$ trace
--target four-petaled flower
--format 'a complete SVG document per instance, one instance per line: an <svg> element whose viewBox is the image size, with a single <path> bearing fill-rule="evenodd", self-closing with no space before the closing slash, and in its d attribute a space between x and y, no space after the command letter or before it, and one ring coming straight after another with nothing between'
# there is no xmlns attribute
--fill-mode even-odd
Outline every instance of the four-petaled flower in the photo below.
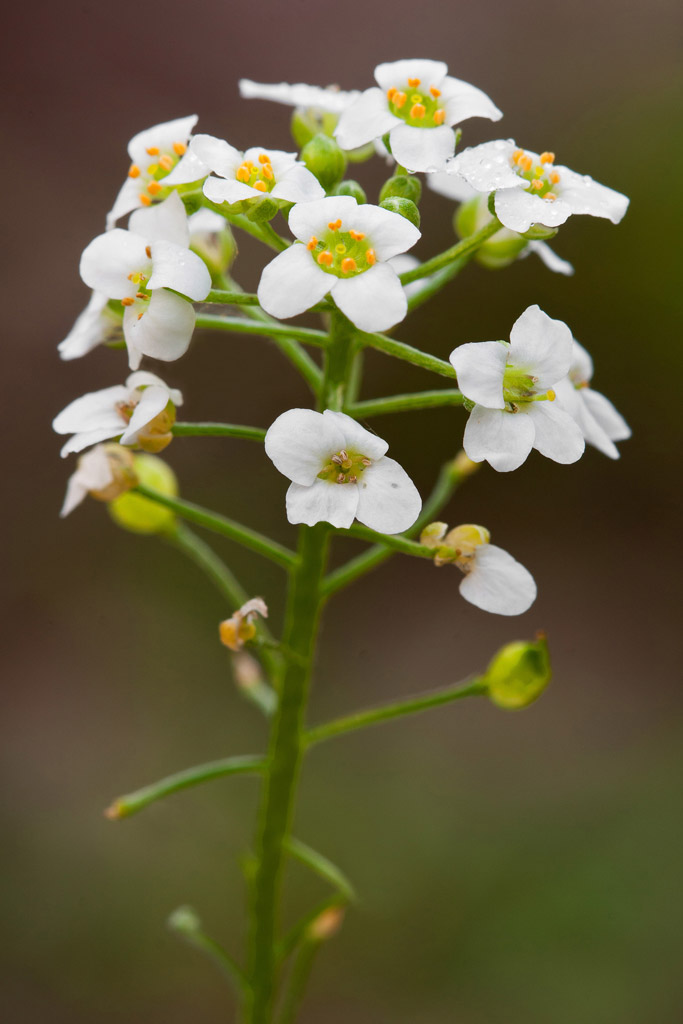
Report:
<svg viewBox="0 0 683 1024"><path fill-rule="evenodd" d="M180 390L169 388L158 376L146 371L136 371L127 378L125 385L118 385L87 394L71 402L53 421L53 429L60 434L74 434L61 449L62 457L109 439L118 438L120 444L140 447L148 451L157 452L165 448L172 438L170 431L175 418L175 406L182 405L183 399Z"/></svg>
<svg viewBox="0 0 683 1024"><path fill-rule="evenodd" d="M418 517L422 501L416 487L399 464L385 456L389 445L345 414L329 410L320 413L305 409L292 409L280 415L269 428L265 441L265 451L278 470L292 481L286 496L287 517L290 523L304 523L311 526L323 520L338 528L349 528L355 518L372 529L387 534L395 534L409 528Z"/></svg>
<svg viewBox="0 0 683 1024"><path fill-rule="evenodd" d="M353 102L343 109L335 133L339 145L344 149L354 149L388 134L393 159L408 170L429 172L442 169L455 150L455 135L452 126L468 118L478 116L496 121L503 115L486 94L468 83L448 76L448 65L439 61L415 59L380 64L375 69L374 75L378 85L367 90Z"/></svg>
<svg viewBox="0 0 683 1024"><path fill-rule="evenodd" d="M631 435L630 427L607 397L589 387L593 374L593 364L590 354L574 339L569 376L556 385L558 404L570 413L578 424L586 441L611 458L618 459L620 454L614 442L628 439Z"/></svg>
<svg viewBox="0 0 683 1024"><path fill-rule="evenodd" d="M339 114L360 95L359 91L344 91L332 85L326 87L314 86L303 83L292 84L284 83L258 83L248 79L240 79L238 83L240 95L247 99L263 99L302 109L312 109Z"/></svg>
<svg viewBox="0 0 683 1024"><path fill-rule="evenodd" d="M109 502L137 485L138 481L134 468L134 458L131 451L116 444L99 444L80 457L75 471L68 480L66 493L60 516L65 517L79 505L89 494L97 500Z"/></svg>
<svg viewBox="0 0 683 1024"><path fill-rule="evenodd" d="M135 211L131 216L128 230L116 228L95 238L83 252L80 264L81 277L88 285L112 299L119 299L124 308L123 331L128 350L130 369L137 369L144 354L167 362L179 358L188 348L195 325L195 312L190 302L173 292L179 292L196 301L205 299L211 287L210 275L203 261L189 249L189 228L183 204L176 192L172 194L165 201L148 209Z"/></svg>
<svg viewBox="0 0 683 1024"><path fill-rule="evenodd" d="M194 136L189 149L218 177L208 177L204 183L203 190L208 199L216 203L226 202L230 204L248 200L261 199L265 196L288 203L300 203L323 198L326 193L314 175L296 158L296 154L257 147L253 147L242 153L223 140L205 134Z"/></svg>
<svg viewBox="0 0 683 1024"><path fill-rule="evenodd" d="M403 216L370 204L358 205L351 196L327 198L294 206L289 215L289 227L298 240L264 268L258 288L258 298L263 308L274 317L285 318L304 312L330 292L337 306L359 329L370 332L386 330L405 318L407 301L396 272L386 261L408 249L420 238L420 231Z"/></svg>
<svg viewBox="0 0 683 1024"><path fill-rule="evenodd" d="M494 205L496 215L503 225L513 231L523 233L536 224L552 229L561 226L571 214L587 214L608 219L615 224L621 222L630 200L624 195L566 167L555 164L555 155L551 152L535 153L519 148L513 140L496 140L463 151L448 162L447 172L461 176L476 191L486 193L495 192Z"/></svg>
<svg viewBox="0 0 683 1024"><path fill-rule="evenodd" d="M516 469L525 461L532 448L559 463L568 464L577 461L585 449L583 434L574 419L555 402L555 387L568 373L572 356L572 335L567 325L548 316L536 304L527 308L512 327L509 344L496 341L463 344L451 353L450 360L456 372L460 390L474 405L465 429L463 445L468 456L475 462L488 461L494 469L504 472Z"/></svg>
<svg viewBox="0 0 683 1024"><path fill-rule="evenodd" d="M486 611L503 615L517 615L527 611L537 596L537 588L532 574L506 551L490 543L490 533L486 528L473 524L463 524L449 531L446 523L434 522L424 529L419 542L435 551L435 564L439 566L450 564L456 565L464 575L459 587L461 595L472 604Z"/></svg>

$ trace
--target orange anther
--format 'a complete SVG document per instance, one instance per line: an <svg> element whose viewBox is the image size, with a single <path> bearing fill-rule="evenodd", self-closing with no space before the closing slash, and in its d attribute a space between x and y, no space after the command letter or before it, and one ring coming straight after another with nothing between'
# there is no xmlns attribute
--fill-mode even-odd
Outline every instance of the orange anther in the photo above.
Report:
<svg viewBox="0 0 683 1024"><path fill-rule="evenodd" d="M393 102L396 107L400 109L405 103L407 99L406 93L402 92L396 92L393 99Z"/></svg>
<svg viewBox="0 0 683 1024"><path fill-rule="evenodd" d="M337 219L337 220L333 222L329 222L328 225L329 230L333 231L337 230L341 228L342 223L341 219Z"/></svg>
<svg viewBox="0 0 683 1024"><path fill-rule="evenodd" d="M253 162L249 160L245 160L242 165L251 170L255 167Z"/></svg>
<svg viewBox="0 0 683 1024"><path fill-rule="evenodd" d="M156 195L162 190L162 186L156 181L150 181L147 186L147 191L152 195Z"/></svg>
<svg viewBox="0 0 683 1024"><path fill-rule="evenodd" d="M271 164L265 164L262 168L262 176L268 180L274 180L274 173Z"/></svg>
<svg viewBox="0 0 683 1024"><path fill-rule="evenodd" d="M271 162L269 155L265 153L260 153L258 159L260 164L267 164Z"/></svg>
<svg viewBox="0 0 683 1024"><path fill-rule="evenodd" d="M144 311L139 313L137 318L139 321L142 317L144 313Z"/></svg>
<svg viewBox="0 0 683 1024"><path fill-rule="evenodd" d="M310 252L317 246L318 242L317 236L312 235L307 244L307 248Z"/></svg>
<svg viewBox="0 0 683 1024"><path fill-rule="evenodd" d="M352 258L348 257L343 259L341 263L341 269L343 273L350 273L356 270L357 266L356 261Z"/></svg>
<svg viewBox="0 0 683 1024"><path fill-rule="evenodd" d="M376 255L374 249L368 249L365 255L368 266L373 266L376 261Z"/></svg>
<svg viewBox="0 0 683 1024"><path fill-rule="evenodd" d="M546 151L540 154L540 159L541 163L553 163L555 159L555 154L552 152Z"/></svg>
<svg viewBox="0 0 683 1024"><path fill-rule="evenodd" d="M410 88L415 89L420 85L421 79L417 78L408 78L408 84Z"/></svg>
<svg viewBox="0 0 683 1024"><path fill-rule="evenodd" d="M519 161L524 170L527 172L531 170L533 163L531 156L523 156Z"/></svg>
<svg viewBox="0 0 683 1024"><path fill-rule="evenodd" d="M443 124L445 120L446 112L444 108L439 108L434 112L433 119L435 125L438 126Z"/></svg>
<svg viewBox="0 0 683 1024"><path fill-rule="evenodd" d="M236 179L244 183L248 183L250 179L250 173L247 167L243 163L238 169L236 173Z"/></svg>
<svg viewBox="0 0 683 1024"><path fill-rule="evenodd" d="M560 179L560 174L556 171L554 171L549 177L550 182L554 184L555 184L559 183Z"/></svg>
<svg viewBox="0 0 683 1024"><path fill-rule="evenodd" d="M396 87L392 87L387 90L387 97L390 103L392 101L397 91Z"/></svg>
<svg viewBox="0 0 683 1024"><path fill-rule="evenodd" d="M151 205L151 200L149 196L143 193L139 195L139 199L141 203L145 206Z"/></svg>
<svg viewBox="0 0 683 1024"><path fill-rule="evenodd" d="M327 250L325 250L318 255L317 260L318 264L322 266L331 266L334 259L332 253Z"/></svg>
<svg viewBox="0 0 683 1024"><path fill-rule="evenodd" d="M557 198L556 194L552 193L553 192L548 192L543 198L549 201L555 201Z"/></svg>
<svg viewBox="0 0 683 1024"><path fill-rule="evenodd" d="M253 187L261 192L267 192L268 190L266 183L260 180L254 182Z"/></svg>
<svg viewBox="0 0 683 1024"><path fill-rule="evenodd" d="M187 150L187 145L182 142L174 142L172 146L175 153L179 156L184 155Z"/></svg>
<svg viewBox="0 0 683 1024"><path fill-rule="evenodd" d="M174 162L172 158L167 154L163 154L159 160L159 164L164 170L169 171L173 168Z"/></svg>
<svg viewBox="0 0 683 1024"><path fill-rule="evenodd" d="M437 98L441 95L441 91L437 88L432 86L429 91L432 96L432 97Z"/></svg>
<svg viewBox="0 0 683 1024"><path fill-rule="evenodd" d="M141 292L137 292L136 294L136 298L141 299L146 299L147 295L145 293Z"/></svg>
<svg viewBox="0 0 683 1024"><path fill-rule="evenodd" d="M145 252L148 259L151 259L152 255L151 248L148 244L145 249Z"/></svg>
<svg viewBox="0 0 683 1024"><path fill-rule="evenodd" d="M133 305L135 301L133 297L126 297L121 300L121 304L126 307Z"/></svg>
<svg viewBox="0 0 683 1024"><path fill-rule="evenodd" d="M138 165L132 164L130 167L128 174L130 178L136 178L141 174L140 169Z"/></svg>
<svg viewBox="0 0 683 1024"><path fill-rule="evenodd" d="M426 112L426 107L421 103L414 103L410 110L410 117L414 119L424 119Z"/></svg>
<svg viewBox="0 0 683 1024"><path fill-rule="evenodd" d="M147 147L146 152L151 156L155 156L159 155L160 149L159 151L159 147L153 146L151 147Z"/></svg>
<svg viewBox="0 0 683 1024"><path fill-rule="evenodd" d="M540 179L533 179L531 183L531 188L538 191L542 190L544 186L544 182Z"/></svg>
<svg viewBox="0 0 683 1024"><path fill-rule="evenodd" d="M365 234L362 232L358 232L352 229L349 232L352 239L356 241L360 241L365 238Z"/></svg>
<svg viewBox="0 0 683 1024"><path fill-rule="evenodd" d="M524 151L522 149L518 149L513 152L512 159L513 163L519 163L524 155Z"/></svg>

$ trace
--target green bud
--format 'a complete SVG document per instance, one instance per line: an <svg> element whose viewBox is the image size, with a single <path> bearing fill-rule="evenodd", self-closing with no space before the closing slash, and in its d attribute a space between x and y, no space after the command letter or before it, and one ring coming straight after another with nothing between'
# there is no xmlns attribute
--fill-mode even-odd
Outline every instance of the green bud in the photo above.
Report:
<svg viewBox="0 0 683 1024"><path fill-rule="evenodd" d="M194 909L188 906L181 906L169 915L167 922L169 929L183 935L194 935L201 930L201 921L198 915Z"/></svg>
<svg viewBox="0 0 683 1024"><path fill-rule="evenodd" d="M228 271L238 253L237 244L230 228L227 219L220 230L192 230L191 224L190 246L191 250L201 257L206 264L213 278L218 277Z"/></svg>
<svg viewBox="0 0 683 1024"><path fill-rule="evenodd" d="M411 200L415 204L419 203L422 192L422 186L420 180L414 175L395 175L387 180L383 185L379 195L380 203L388 198L395 197Z"/></svg>
<svg viewBox="0 0 683 1024"><path fill-rule="evenodd" d="M326 191L332 189L343 177L347 162L345 155L333 138L319 132L305 145L301 152L301 158L305 165L315 176Z"/></svg>
<svg viewBox="0 0 683 1024"><path fill-rule="evenodd" d="M351 179L347 179L342 181L332 190L330 194L338 196L350 196L355 199L358 204L365 204L368 200L365 192L361 185L356 181Z"/></svg>
<svg viewBox="0 0 683 1024"><path fill-rule="evenodd" d="M398 214L404 217L419 228L420 224L420 214L418 209L414 202L410 199L393 196L384 200L378 205L382 208Z"/></svg>
<svg viewBox="0 0 683 1024"><path fill-rule="evenodd" d="M344 152L347 158L350 163L360 163L365 162L376 155L376 151L373 142L351 150L345 150Z"/></svg>
<svg viewBox="0 0 683 1024"><path fill-rule="evenodd" d="M526 240L519 235L503 227L479 248L475 256L476 261L488 269L502 269L516 260L520 253L526 246ZM456 234L461 238L465 238L481 228L488 222L489 218L485 216L483 197L478 196L461 204L455 212L453 221Z"/></svg>
<svg viewBox="0 0 683 1024"><path fill-rule="evenodd" d="M245 204L247 208L246 213L247 218L256 223L261 223L271 221L277 214L280 207L279 202L268 197L261 199L247 200Z"/></svg>
<svg viewBox="0 0 683 1024"><path fill-rule="evenodd" d="M508 644L497 653L488 668L485 679L490 699L500 707L507 709L519 709L527 706L539 697L548 684L552 675L546 639L544 633L539 633L535 642L521 641Z"/></svg>
<svg viewBox="0 0 683 1024"><path fill-rule="evenodd" d="M296 108L293 113L290 125L292 135L300 151L318 134L323 134L332 137L338 121L338 114L316 108Z"/></svg>
<svg viewBox="0 0 683 1024"><path fill-rule="evenodd" d="M141 534L157 534L171 531L175 522L174 512L132 491L122 495L109 503L108 509L115 523L124 529ZM162 460L152 455L142 454L134 457L134 470L139 482L173 498L178 494L178 484L176 476L168 465Z"/></svg>
<svg viewBox="0 0 683 1024"><path fill-rule="evenodd" d="M521 237L530 240L547 240L553 238L558 232L558 228L550 228L540 224L533 224L528 231L524 233Z"/></svg>

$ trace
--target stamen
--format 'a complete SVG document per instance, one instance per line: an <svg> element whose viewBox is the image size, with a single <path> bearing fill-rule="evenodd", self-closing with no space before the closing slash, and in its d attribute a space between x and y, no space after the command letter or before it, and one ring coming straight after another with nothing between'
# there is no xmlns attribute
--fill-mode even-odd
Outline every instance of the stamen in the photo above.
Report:
<svg viewBox="0 0 683 1024"><path fill-rule="evenodd" d="M560 179L560 174L556 171L554 171L549 177L550 182L554 184L555 184L559 183Z"/></svg>
<svg viewBox="0 0 683 1024"><path fill-rule="evenodd" d="M172 146L175 153L179 156L184 155L187 150L187 145L182 142L174 142Z"/></svg>
<svg viewBox="0 0 683 1024"><path fill-rule="evenodd" d="M538 178L531 181L531 188L538 191L542 190L544 186L544 182Z"/></svg>
<svg viewBox="0 0 683 1024"><path fill-rule="evenodd" d="M441 90L433 86L431 86L429 91L433 98L438 98L441 94Z"/></svg>
<svg viewBox="0 0 683 1024"><path fill-rule="evenodd" d="M407 99L406 93L402 92L396 92L393 99L393 102L396 107L400 109L405 103Z"/></svg>
<svg viewBox="0 0 683 1024"><path fill-rule="evenodd" d="M549 389L546 396L549 401L555 401L556 397L556 394L554 390L550 389Z"/></svg>
<svg viewBox="0 0 683 1024"><path fill-rule="evenodd" d="M332 253L327 250L325 250L318 255L317 260L318 264L322 266L330 266L333 264L334 260Z"/></svg>
<svg viewBox="0 0 683 1024"><path fill-rule="evenodd" d="M410 113L410 117L414 119L421 119L425 117L426 112L426 108L422 103L416 102L411 108Z"/></svg>
<svg viewBox="0 0 683 1024"><path fill-rule="evenodd" d="M329 222L328 225L329 230L334 231L340 229L342 225L341 219L337 219L337 220L333 222Z"/></svg>
<svg viewBox="0 0 683 1024"><path fill-rule="evenodd" d="M522 167L524 171L528 172L532 169L533 162L531 156L526 155L521 158L519 162Z"/></svg>
<svg viewBox="0 0 683 1024"><path fill-rule="evenodd" d="M338 484L342 484L346 482L346 478L344 474L342 473L341 473L337 475L336 481Z"/></svg>
<svg viewBox="0 0 683 1024"><path fill-rule="evenodd" d="M359 232L352 229L348 232L354 241L360 241L364 239L366 235L362 232Z"/></svg>
<svg viewBox="0 0 683 1024"><path fill-rule="evenodd" d="M139 320L143 317L144 311L143 311L139 313L137 319Z"/></svg>
<svg viewBox="0 0 683 1024"><path fill-rule="evenodd" d="M522 149L518 149L513 152L512 159L513 163L518 164L524 155L524 151Z"/></svg>
<svg viewBox="0 0 683 1024"><path fill-rule="evenodd" d="M557 195L555 193L549 192L543 197L543 198L548 201L554 201L557 199Z"/></svg>
<svg viewBox="0 0 683 1024"><path fill-rule="evenodd" d="M343 461L348 460L349 456L346 450L342 449L339 453L340 456Z"/></svg>
<svg viewBox="0 0 683 1024"><path fill-rule="evenodd" d="M254 182L253 187L259 191L263 192L267 192L268 188L266 184L262 180L258 180Z"/></svg>
<svg viewBox="0 0 683 1024"><path fill-rule="evenodd" d="M150 181L147 186L147 190L150 194L155 195L159 193L162 189L162 186L156 181Z"/></svg>
<svg viewBox="0 0 683 1024"><path fill-rule="evenodd" d="M546 151L540 154L540 160L543 164L548 163L552 164L555 159L555 153L548 151Z"/></svg>
<svg viewBox="0 0 683 1024"><path fill-rule="evenodd" d="M141 299L147 299L147 295L145 293L141 292L137 292L136 294L136 298Z"/></svg>
<svg viewBox="0 0 683 1024"><path fill-rule="evenodd" d="M340 243L335 246L335 250L338 254L343 255L347 250L345 245L341 243Z"/></svg>
<svg viewBox="0 0 683 1024"><path fill-rule="evenodd" d="M159 155L160 151L158 147L154 146L150 147L147 147L146 152L151 156L155 156Z"/></svg>
<svg viewBox="0 0 683 1024"><path fill-rule="evenodd" d="M133 297L126 297L121 300L121 304L125 307L127 307L133 305L135 301Z"/></svg>
<svg viewBox="0 0 683 1024"><path fill-rule="evenodd" d="M169 171L171 170L174 164L173 159L167 154L163 154L159 160L159 164L164 170Z"/></svg>
<svg viewBox="0 0 683 1024"><path fill-rule="evenodd" d="M145 194L140 194L139 197L140 202L145 206L151 206L151 200L149 196Z"/></svg>
<svg viewBox="0 0 683 1024"><path fill-rule="evenodd" d="M366 468L372 464L372 462L369 458L365 457L364 456L361 460L361 464Z"/></svg>
<svg viewBox="0 0 683 1024"><path fill-rule="evenodd" d="M332 462L338 465L342 465L342 460L339 455L333 455L331 459Z"/></svg>
<svg viewBox="0 0 683 1024"><path fill-rule="evenodd" d="M130 178L136 178L141 174L140 169L138 165L132 164L130 167L128 174Z"/></svg>
<svg viewBox="0 0 683 1024"><path fill-rule="evenodd" d="M438 126L443 124L445 120L446 112L444 108L440 108L435 111L433 117L434 125Z"/></svg>
<svg viewBox="0 0 683 1024"><path fill-rule="evenodd" d="M392 101L397 91L396 87L392 87L387 90L387 94L386 94L389 101L390 102Z"/></svg>
<svg viewBox="0 0 683 1024"><path fill-rule="evenodd" d="M348 477L348 482L354 484L352 483L357 483L357 477L356 475L352 475Z"/></svg>
<svg viewBox="0 0 683 1024"><path fill-rule="evenodd" d="M341 261L341 269L343 273L350 273L356 270L357 266L356 261L352 258L348 257Z"/></svg>
<svg viewBox="0 0 683 1024"><path fill-rule="evenodd" d="M271 164L265 164L262 169L262 176L268 180L274 180L274 173Z"/></svg>
<svg viewBox="0 0 683 1024"><path fill-rule="evenodd" d="M417 78L409 78L408 83L409 87L413 89L417 88L421 84L421 79Z"/></svg>
<svg viewBox="0 0 683 1024"><path fill-rule="evenodd" d="M248 184L250 178L250 174L248 169L243 163L238 169L236 173L236 179L243 183Z"/></svg>
<svg viewBox="0 0 683 1024"><path fill-rule="evenodd" d="M309 240L307 244L307 248L309 251L313 251L317 245L318 241L317 237L313 235Z"/></svg>
<svg viewBox="0 0 683 1024"><path fill-rule="evenodd" d="M259 162L259 163L264 164L270 163L271 161L269 156L265 153L261 153L258 158Z"/></svg>
<svg viewBox="0 0 683 1024"><path fill-rule="evenodd" d="M376 261L376 255L374 249L368 249L365 255L366 261L369 267L373 266Z"/></svg>
<svg viewBox="0 0 683 1024"><path fill-rule="evenodd" d="M149 245L145 247L145 252L149 260L152 256L151 250L151 247Z"/></svg>

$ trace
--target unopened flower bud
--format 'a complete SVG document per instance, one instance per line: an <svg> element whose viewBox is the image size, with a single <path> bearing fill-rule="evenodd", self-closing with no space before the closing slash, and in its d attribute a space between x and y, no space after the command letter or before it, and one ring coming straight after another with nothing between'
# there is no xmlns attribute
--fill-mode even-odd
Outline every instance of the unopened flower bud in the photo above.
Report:
<svg viewBox="0 0 683 1024"><path fill-rule="evenodd" d="M274 218L279 211L280 207L279 203L275 200L268 197L261 199L249 199L245 201L246 213L247 218L255 223L261 223L268 222Z"/></svg>
<svg viewBox="0 0 683 1024"><path fill-rule="evenodd" d="M350 196L355 199L359 205L367 203L367 197L365 192L361 185L356 181L351 179L347 179L342 181L333 189L331 194L341 196Z"/></svg>
<svg viewBox="0 0 683 1024"><path fill-rule="evenodd" d="M537 699L549 683L552 674L545 634L539 633L535 642L524 641L514 642L507 645L498 652L489 666L485 678L490 699L501 708L516 709L525 707Z"/></svg>
<svg viewBox="0 0 683 1024"><path fill-rule="evenodd" d="M301 151L316 135L321 134L332 137L338 121L338 114L318 108L307 108L299 107L294 110L291 121L290 127L292 135Z"/></svg>
<svg viewBox="0 0 683 1024"><path fill-rule="evenodd" d="M317 133L303 148L300 155L305 165L315 176L326 191L332 189L343 177L347 163L346 157L334 139L322 133Z"/></svg>
<svg viewBox="0 0 683 1024"><path fill-rule="evenodd" d="M176 411L173 402L169 400L165 409L139 431L137 435L137 446L144 451L151 454L157 454L166 448L173 439L172 429L176 419Z"/></svg>
<svg viewBox="0 0 683 1024"><path fill-rule="evenodd" d="M340 906L335 906L325 909L308 925L307 934L310 941L319 942L325 941L334 936L339 930L343 922L344 916L344 908Z"/></svg>
<svg viewBox="0 0 683 1024"><path fill-rule="evenodd" d="M385 200L393 197L407 199L411 200L415 204L419 203L422 192L422 186L420 180L414 175L395 175L387 180L382 186L379 196L380 204Z"/></svg>
<svg viewBox="0 0 683 1024"><path fill-rule="evenodd" d="M475 256L476 261L488 269L501 269L511 264L526 247L526 240L519 235L504 227L479 247ZM491 219L486 213L483 197L479 196L461 204L454 215L454 230L461 239L467 237L484 226Z"/></svg>
<svg viewBox="0 0 683 1024"><path fill-rule="evenodd" d="M466 477L471 475L481 468L482 464L472 461L463 450L454 458L452 465L455 472L460 477Z"/></svg>
<svg viewBox="0 0 683 1024"><path fill-rule="evenodd" d="M101 448L106 457L111 475L111 481L103 487L94 488L89 491L90 496L100 501L109 502L126 492L137 485L138 480L134 466L134 457L130 451L115 443L102 445ZM79 460L79 464L83 463L93 452L89 452Z"/></svg>
<svg viewBox="0 0 683 1024"><path fill-rule="evenodd" d="M171 531L175 522L175 516L172 511L149 499L135 493L125 493L109 504L109 512L116 524L132 532L142 534L157 534ZM176 476L166 463L153 455L141 454L134 457L133 461L134 469L138 482L171 497L178 495L178 484Z"/></svg>
<svg viewBox="0 0 683 1024"><path fill-rule="evenodd" d="M194 909L188 906L180 906L168 916L167 923L169 929L180 934L192 936L201 931L201 921L198 915Z"/></svg>
<svg viewBox="0 0 683 1024"><path fill-rule="evenodd" d="M420 224L420 214L418 208L412 200L394 196L386 199L379 203L380 207L402 216L419 228Z"/></svg>
<svg viewBox="0 0 683 1024"><path fill-rule="evenodd" d="M540 224L534 224L520 237L530 240L547 240L553 238L558 232L558 228L550 228Z"/></svg>

